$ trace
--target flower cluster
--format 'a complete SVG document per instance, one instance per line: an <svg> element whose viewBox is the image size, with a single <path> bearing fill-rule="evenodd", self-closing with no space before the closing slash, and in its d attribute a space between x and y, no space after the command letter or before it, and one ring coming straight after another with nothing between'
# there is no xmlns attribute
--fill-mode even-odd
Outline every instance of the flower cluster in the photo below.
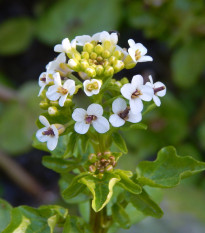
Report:
<svg viewBox="0 0 205 233"><path fill-rule="evenodd" d="M127 78L117 81L113 79L113 75L119 72L123 69L130 69L136 66L138 62L152 61L152 57L146 55L148 50L140 43L135 43L133 39L128 39L129 49L121 48L118 44L118 35L115 31L111 33L104 31L90 36L86 35L78 36L71 41L66 37L61 44L57 44L54 48L54 51L60 53L54 61L49 62L46 67L46 71L41 74L39 78L40 91L38 95L42 97L41 106L49 112L44 115L40 115L39 120L44 127L38 130L36 134L37 139L42 142L47 142L47 146L49 150L54 150L57 145L58 139L68 125L74 124L73 130L79 134L86 134L91 126L91 132L103 134L109 131L111 127L117 128L123 126L126 122L137 123L142 121L143 101L147 102L153 100L158 107L161 103L159 97L166 95L166 88L164 84L160 82L153 83L153 79L149 75L149 82L144 82L142 75L134 75L130 83ZM87 110L75 107L72 98L78 93L79 89L83 90L85 96L89 98L92 103L88 106ZM55 123L50 125L45 116L50 117L49 121ZM72 72L78 72L78 77L74 76ZM112 103L109 99L113 99ZM64 122L67 118L67 123ZM64 119L62 122L61 117Z"/></svg>

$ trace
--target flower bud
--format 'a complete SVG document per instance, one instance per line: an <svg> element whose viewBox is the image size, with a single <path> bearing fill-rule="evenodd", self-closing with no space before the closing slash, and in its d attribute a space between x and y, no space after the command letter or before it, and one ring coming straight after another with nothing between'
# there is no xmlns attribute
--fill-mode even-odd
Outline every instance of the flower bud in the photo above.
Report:
<svg viewBox="0 0 205 233"><path fill-rule="evenodd" d="M94 165L90 165L89 167L89 171L92 173L94 173L96 171L96 167Z"/></svg>
<svg viewBox="0 0 205 233"><path fill-rule="evenodd" d="M98 44L94 49L95 52L99 55L104 51L104 47L103 49L102 45Z"/></svg>
<svg viewBox="0 0 205 233"><path fill-rule="evenodd" d="M84 59L89 59L89 53L84 51L81 53L81 58Z"/></svg>
<svg viewBox="0 0 205 233"><path fill-rule="evenodd" d="M97 157L96 154L93 153L89 155L88 158L89 162L93 163L96 162Z"/></svg>
<svg viewBox="0 0 205 233"><path fill-rule="evenodd" d="M105 69L104 74L106 76L112 76L114 74L114 70L113 67L109 66L108 65Z"/></svg>
<svg viewBox="0 0 205 233"><path fill-rule="evenodd" d="M104 41L103 44L103 46L105 50L109 50L110 51L112 47L112 45L110 41Z"/></svg>
<svg viewBox="0 0 205 233"><path fill-rule="evenodd" d="M126 70L127 69L131 69L135 67L136 65L136 64L132 59L130 55L129 55L125 58L124 62Z"/></svg>
<svg viewBox="0 0 205 233"><path fill-rule="evenodd" d="M81 60L80 62L80 66L82 70L84 70L89 67L89 63L85 60Z"/></svg>
<svg viewBox="0 0 205 233"><path fill-rule="evenodd" d="M103 173L99 173L98 176L99 179L102 179L104 175Z"/></svg>
<svg viewBox="0 0 205 233"><path fill-rule="evenodd" d="M102 57L105 58L109 58L111 54L108 50L104 50L102 54Z"/></svg>
<svg viewBox="0 0 205 233"><path fill-rule="evenodd" d="M90 67L86 68L85 72L88 76L93 78L94 77L96 76L96 72L94 68L93 67Z"/></svg>
<svg viewBox="0 0 205 233"><path fill-rule="evenodd" d="M79 62L78 61L74 59L70 59L68 62L68 67L76 71L79 71Z"/></svg>
<svg viewBox="0 0 205 233"><path fill-rule="evenodd" d="M115 73L120 72L124 67L124 63L120 60L116 60L115 62L114 60L113 66Z"/></svg>
<svg viewBox="0 0 205 233"><path fill-rule="evenodd" d="M50 104L54 106L58 107L59 105L58 101L50 101Z"/></svg>
<svg viewBox="0 0 205 233"><path fill-rule="evenodd" d="M65 130L65 129L64 125L60 124L55 124L53 125L57 128L59 135L63 133Z"/></svg>
<svg viewBox="0 0 205 233"><path fill-rule="evenodd" d="M112 165L108 165L105 169L106 172L112 172L113 170L113 166Z"/></svg>
<svg viewBox="0 0 205 233"><path fill-rule="evenodd" d="M79 61L81 60L81 54L80 53L76 51L75 54L74 52L72 58Z"/></svg>
<svg viewBox="0 0 205 233"><path fill-rule="evenodd" d="M96 74L99 76L103 73L104 69L102 65L97 65L95 71L96 69Z"/></svg>
<svg viewBox="0 0 205 233"><path fill-rule="evenodd" d="M90 57L90 58L94 60L95 59L97 58L97 53L93 52L91 52Z"/></svg>
<svg viewBox="0 0 205 233"><path fill-rule="evenodd" d="M129 80L125 77L123 77L120 81L122 85L129 83Z"/></svg>
<svg viewBox="0 0 205 233"><path fill-rule="evenodd" d="M49 107L48 102L44 101L41 101L39 105L41 106L39 107L45 110L48 109L48 105Z"/></svg>
<svg viewBox="0 0 205 233"><path fill-rule="evenodd" d="M116 57L112 56L109 58L110 65L111 64L112 64L116 61Z"/></svg>
<svg viewBox="0 0 205 233"><path fill-rule="evenodd" d="M114 55L117 59L121 60L123 57L123 53L121 51L117 50L115 50L113 54L113 57Z"/></svg>
<svg viewBox="0 0 205 233"><path fill-rule="evenodd" d="M69 98L67 98L64 103L65 108L66 107L71 105L72 104L72 100Z"/></svg>
<svg viewBox="0 0 205 233"><path fill-rule="evenodd" d="M116 86L121 87L122 87L122 85L120 81L116 81L115 84Z"/></svg>
<svg viewBox="0 0 205 233"><path fill-rule="evenodd" d="M83 51L90 53L93 51L94 45L91 43L86 43L83 47Z"/></svg>
<svg viewBox="0 0 205 233"><path fill-rule="evenodd" d="M55 116L59 114L58 109L54 106L52 106L48 108L48 114L51 116Z"/></svg>

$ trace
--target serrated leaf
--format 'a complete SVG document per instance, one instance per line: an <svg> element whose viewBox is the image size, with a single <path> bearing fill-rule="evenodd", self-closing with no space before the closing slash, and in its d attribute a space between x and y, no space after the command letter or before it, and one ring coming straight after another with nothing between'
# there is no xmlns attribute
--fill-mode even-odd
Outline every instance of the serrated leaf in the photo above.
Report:
<svg viewBox="0 0 205 233"><path fill-rule="evenodd" d="M29 18L23 17L19 17L17 18L13 18L6 21L0 25L0 54L4 55L8 55L15 54L22 52L29 46L32 37L33 31L32 22Z"/></svg>
<svg viewBox="0 0 205 233"><path fill-rule="evenodd" d="M137 172L138 176L137 179L140 183L144 185L148 185L154 187L168 188L173 187L179 184L181 179L192 175L201 171L205 170L205 162L200 162L196 160L189 156L182 157L178 156L174 147L170 146L164 148L159 151L157 158L154 162L146 161L140 162L137 168Z"/></svg>
<svg viewBox="0 0 205 233"><path fill-rule="evenodd" d="M162 217L163 213L163 212L159 206L154 202L146 192L144 189L143 189L141 193L137 195L129 193L127 193L126 198L127 201L132 203L134 207L145 215L154 217L158 218Z"/></svg>
<svg viewBox="0 0 205 233"><path fill-rule="evenodd" d="M112 196L113 192L113 188L116 183L119 182L120 178L120 177L114 174L104 174L103 178L101 179L98 178L91 175L82 178L79 182L86 185L87 187L91 192L93 196L92 204L92 208L97 212L101 210L110 200Z"/></svg>
<svg viewBox="0 0 205 233"><path fill-rule="evenodd" d="M44 166L48 168L53 170L54 171L59 173L63 173L68 172L74 169L78 166L74 160L67 160L62 158L58 158L49 156L44 156L42 162Z"/></svg>
<svg viewBox="0 0 205 233"><path fill-rule="evenodd" d="M117 169L117 170L114 171L115 174L119 175L121 179L120 180L118 183L121 187L129 192L133 193L134 194L138 194L142 192L142 190L141 186L134 182L130 179L132 177L132 173L130 172Z"/></svg>
<svg viewBox="0 0 205 233"><path fill-rule="evenodd" d="M10 232L16 233L20 232L22 233L33 232L38 233L42 232L47 233L53 233L55 228L56 224L60 222L60 223L64 221L68 214L68 210L58 206L43 206L38 209L26 206L19 206L21 207L14 208L12 211L12 218L10 223L7 227L2 233L12 233Z"/></svg>
<svg viewBox="0 0 205 233"><path fill-rule="evenodd" d="M133 129L138 129L147 130L147 125L143 123L135 123L137 124L133 124L129 127Z"/></svg>
<svg viewBox="0 0 205 233"><path fill-rule="evenodd" d="M9 203L2 199L0 199L0 232L2 232L6 227L9 223L10 222L11 214L12 207Z"/></svg>
<svg viewBox="0 0 205 233"><path fill-rule="evenodd" d="M68 199L72 198L76 196L84 190L85 186L84 184L80 183L79 183L83 177L89 176L89 173L87 172L83 172L85 173L82 173L74 177L68 188L65 189L62 193L63 197L65 200Z"/></svg>
<svg viewBox="0 0 205 233"><path fill-rule="evenodd" d="M128 151L128 150L125 142L121 135L118 133L113 133L112 136L114 144L120 149L120 151L124 153L125 155Z"/></svg>
<svg viewBox="0 0 205 233"><path fill-rule="evenodd" d="M128 215L125 210L121 205L116 203L112 207L112 216L114 221L121 227L126 229L130 227L130 220Z"/></svg>

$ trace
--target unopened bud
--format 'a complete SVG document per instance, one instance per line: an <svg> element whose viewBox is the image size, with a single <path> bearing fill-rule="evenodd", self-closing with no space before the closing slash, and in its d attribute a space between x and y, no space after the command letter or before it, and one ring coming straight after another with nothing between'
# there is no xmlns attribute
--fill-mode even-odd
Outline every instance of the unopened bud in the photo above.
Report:
<svg viewBox="0 0 205 233"><path fill-rule="evenodd" d="M81 58L84 59L89 59L89 53L84 51L81 53Z"/></svg>
<svg viewBox="0 0 205 233"><path fill-rule="evenodd" d="M104 175L103 173L99 173L98 176L99 179L102 179Z"/></svg>
<svg viewBox="0 0 205 233"><path fill-rule="evenodd" d="M123 53L121 51L117 50L115 50L113 54L113 57L114 55L117 59L121 60L123 57Z"/></svg>
<svg viewBox="0 0 205 233"><path fill-rule="evenodd" d="M104 41L103 44L103 48L104 46L105 50L109 50L110 52L112 45L110 41Z"/></svg>
<svg viewBox="0 0 205 233"><path fill-rule="evenodd" d="M96 74L99 76L103 73L104 69L102 65L97 65L95 71L96 69Z"/></svg>
<svg viewBox="0 0 205 233"><path fill-rule="evenodd" d="M83 51L90 53L93 51L94 45L91 43L86 43L83 47Z"/></svg>
<svg viewBox="0 0 205 233"><path fill-rule="evenodd" d="M72 69L72 70L79 71L79 62L75 59L70 59L68 62L68 67Z"/></svg>
<svg viewBox="0 0 205 233"><path fill-rule="evenodd" d="M104 169L105 171L104 167L101 167L99 170L100 173L104 173Z"/></svg>
<svg viewBox="0 0 205 233"><path fill-rule="evenodd" d="M102 155L102 154L100 151L97 155L99 159Z"/></svg>
<svg viewBox="0 0 205 233"><path fill-rule="evenodd" d="M126 70L127 69L131 69L135 67L136 65L136 64L132 59L130 55L129 55L125 58L124 62Z"/></svg>
<svg viewBox="0 0 205 233"><path fill-rule="evenodd" d="M65 129L64 125L60 124L54 124L54 125L57 129L59 134L62 134L65 130Z"/></svg>
<svg viewBox="0 0 205 233"><path fill-rule="evenodd" d="M81 69L84 70L89 67L89 63L85 60L81 60L80 65Z"/></svg>
<svg viewBox="0 0 205 233"><path fill-rule="evenodd" d="M55 116L59 114L57 113L59 113L57 108L54 106L52 106L48 108L48 114L51 116Z"/></svg>
<svg viewBox="0 0 205 233"><path fill-rule="evenodd" d="M82 60L81 59L81 54L80 53L76 51L77 52L73 53L72 58L78 61Z"/></svg>
<svg viewBox="0 0 205 233"><path fill-rule="evenodd" d="M120 81L122 85L129 83L129 80L125 77L120 80Z"/></svg>
<svg viewBox="0 0 205 233"><path fill-rule="evenodd" d="M94 77L96 76L96 72L94 68L93 67L90 67L86 68L85 72L88 76L93 78Z"/></svg>
<svg viewBox="0 0 205 233"><path fill-rule="evenodd" d="M94 163L95 163L97 158L96 154L93 153L89 155L88 158L89 162Z"/></svg>
<svg viewBox="0 0 205 233"><path fill-rule="evenodd" d="M112 172L113 170L113 166L112 165L108 165L105 169L106 172Z"/></svg>
<svg viewBox="0 0 205 233"><path fill-rule="evenodd" d="M122 85L120 81L116 81L115 84L116 85L119 87L122 87Z"/></svg>
<svg viewBox="0 0 205 233"><path fill-rule="evenodd" d="M96 171L96 167L94 165L90 165L89 167L89 171L93 173Z"/></svg>
<svg viewBox="0 0 205 233"><path fill-rule="evenodd" d="M94 49L95 52L99 55L104 51L104 47L103 49L102 45L98 44Z"/></svg>
<svg viewBox="0 0 205 233"><path fill-rule="evenodd" d="M110 65L111 64L112 64L116 61L116 57L112 56L109 58Z"/></svg>
<svg viewBox="0 0 205 233"><path fill-rule="evenodd" d="M110 51L106 50L104 52L103 50L102 57L105 58L109 58L111 54Z"/></svg>
<svg viewBox="0 0 205 233"><path fill-rule="evenodd" d="M69 98L67 98L64 103L65 108L66 107L71 105L72 104L72 100Z"/></svg>
<svg viewBox="0 0 205 233"><path fill-rule="evenodd" d="M123 62L120 60L116 60L115 62L114 60L113 66L115 73L120 72L124 67L124 62Z"/></svg>
<svg viewBox="0 0 205 233"><path fill-rule="evenodd" d="M41 106L39 107L45 110L48 109L48 105L49 107L48 102L42 101L41 101L39 105Z"/></svg>
<svg viewBox="0 0 205 233"><path fill-rule="evenodd" d="M50 101L50 104L53 106L57 106L55 107L59 106L59 105L58 101Z"/></svg>
<svg viewBox="0 0 205 233"><path fill-rule="evenodd" d="M92 52L91 51L90 58L94 60L95 59L96 59L98 55L96 54L98 53Z"/></svg>
<svg viewBox="0 0 205 233"><path fill-rule="evenodd" d="M106 76L112 76L114 74L114 70L113 67L109 66L108 65L105 69L104 74Z"/></svg>

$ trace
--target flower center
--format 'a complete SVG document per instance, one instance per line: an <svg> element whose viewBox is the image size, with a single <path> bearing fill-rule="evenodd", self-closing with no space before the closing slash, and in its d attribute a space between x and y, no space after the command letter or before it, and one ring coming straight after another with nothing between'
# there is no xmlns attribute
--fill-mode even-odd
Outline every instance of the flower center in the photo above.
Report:
<svg viewBox="0 0 205 233"><path fill-rule="evenodd" d="M88 91L97 90L99 87L97 82L93 82L93 83L88 84L86 88Z"/></svg>
<svg viewBox="0 0 205 233"><path fill-rule="evenodd" d="M66 95L68 92L68 90L62 87L58 87L58 88L57 92L61 94Z"/></svg>
<svg viewBox="0 0 205 233"><path fill-rule="evenodd" d="M165 89L165 86L161 86L163 87L154 88L154 94L156 94L156 93Z"/></svg>
<svg viewBox="0 0 205 233"><path fill-rule="evenodd" d="M137 60L141 58L141 53L138 48L135 52L135 59Z"/></svg>
<svg viewBox="0 0 205 233"><path fill-rule="evenodd" d="M52 128L48 128L46 131L42 132L42 134L48 136L53 136L51 137L55 136L54 132Z"/></svg>
<svg viewBox="0 0 205 233"><path fill-rule="evenodd" d="M94 115L87 115L85 119L86 124L91 124L93 120L96 120L98 118Z"/></svg>
<svg viewBox="0 0 205 233"><path fill-rule="evenodd" d="M130 107L128 107L123 111L118 114L118 115L121 119L126 120L128 119L128 115L130 110Z"/></svg>
<svg viewBox="0 0 205 233"><path fill-rule="evenodd" d="M46 75L44 73L43 77L40 78L40 81L45 82L46 82Z"/></svg>
<svg viewBox="0 0 205 233"><path fill-rule="evenodd" d="M137 98L141 95L142 95L141 91L140 90L136 90L136 91L132 93L131 98L133 99Z"/></svg>

